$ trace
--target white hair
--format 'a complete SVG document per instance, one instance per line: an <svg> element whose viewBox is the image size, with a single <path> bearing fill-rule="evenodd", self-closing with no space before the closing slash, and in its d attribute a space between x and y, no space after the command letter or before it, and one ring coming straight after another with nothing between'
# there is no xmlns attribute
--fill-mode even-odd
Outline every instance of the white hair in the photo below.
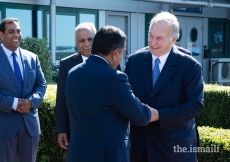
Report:
<svg viewBox="0 0 230 162"><path fill-rule="evenodd" d="M91 22L82 22L84 23L80 23L75 29L75 40L77 40L76 37L78 30L82 29L86 29L91 30L94 34L95 35L96 34L96 30L95 25Z"/></svg>
<svg viewBox="0 0 230 162"><path fill-rule="evenodd" d="M168 12L163 11L159 13L158 13L151 19L149 27L149 33L150 31L152 26L157 23L161 21L165 21L166 22L170 25L171 25L172 29L171 33L171 37L174 37L179 38L179 29L180 31L179 23L176 17L177 16L175 16L172 14Z"/></svg>

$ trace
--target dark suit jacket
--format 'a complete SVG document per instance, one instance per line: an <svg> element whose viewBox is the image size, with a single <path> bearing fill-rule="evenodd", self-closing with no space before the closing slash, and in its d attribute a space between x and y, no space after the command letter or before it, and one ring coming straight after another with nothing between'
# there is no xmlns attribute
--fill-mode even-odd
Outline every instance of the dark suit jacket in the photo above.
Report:
<svg viewBox="0 0 230 162"><path fill-rule="evenodd" d="M0 137L7 138L11 138L17 135L22 120L24 120L26 127L28 131L31 136L38 136L40 133L40 126L38 114L38 106L42 103L43 99L46 89L46 82L42 71L40 65L37 55L34 54L29 51L20 48L20 53L23 66L23 79L24 83L23 88L23 92L20 88L16 78L14 72L4 51L0 45ZM28 113L22 114L12 109L13 102L15 97L28 99L32 101L33 107Z"/></svg>
<svg viewBox="0 0 230 162"><path fill-rule="evenodd" d="M67 133L68 135L70 130L69 127L69 121L66 103L65 92L66 78L68 73L70 69L79 64L83 62L82 57L80 53L76 53L74 54L69 56L65 58L60 60L59 74L58 75L57 85L56 104L55 108L56 124L57 132L58 134L63 133Z"/></svg>
<svg viewBox="0 0 230 162"><path fill-rule="evenodd" d="M150 111L146 106L139 103L133 94L126 75L121 71L111 68L105 60L92 54L86 61L87 62L78 65L71 69L67 78L66 89L66 93L67 105L71 128L71 132L66 161L69 162L129 162L129 151L130 147L129 134L129 121L137 125L147 125L151 117Z"/></svg>
<svg viewBox="0 0 230 162"><path fill-rule="evenodd" d="M150 123L148 126L137 126L131 125L131 141L132 145L131 152L131 162L139 162L143 154L145 148L147 148L148 159L150 162L154 161L159 162L193 162L197 161L196 153L182 153L174 152L174 146L185 147L189 150L192 147L197 147L197 139L195 122L194 118L201 113L203 106L203 80L201 66L198 61L188 55L181 52L174 46L173 46L168 57L166 62L153 89L152 86L152 57L150 51L146 50L141 52L135 53L129 57L126 66L125 73L127 74L134 93L140 100L142 102L151 106L152 107L157 109L159 113L159 121Z"/></svg>
<svg viewBox="0 0 230 162"><path fill-rule="evenodd" d="M63 133L67 133L69 138L70 131L68 114L67 110L65 94L65 88L67 75L70 69L79 64L83 62L82 57L80 53L76 53L60 60L60 64L58 78L57 85L56 104L55 108L56 124L57 132L58 134ZM120 70L120 64L117 69Z"/></svg>

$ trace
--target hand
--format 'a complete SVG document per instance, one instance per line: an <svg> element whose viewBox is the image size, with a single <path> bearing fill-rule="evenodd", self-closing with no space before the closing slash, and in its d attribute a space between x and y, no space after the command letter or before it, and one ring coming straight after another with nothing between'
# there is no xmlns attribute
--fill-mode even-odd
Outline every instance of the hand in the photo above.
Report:
<svg viewBox="0 0 230 162"><path fill-rule="evenodd" d="M145 105L150 109L151 113L151 118L150 122L156 121L159 120L159 115L157 110L153 108L148 105Z"/></svg>
<svg viewBox="0 0 230 162"><path fill-rule="evenodd" d="M68 144L68 140L67 135L66 133L62 133L58 134L58 136L57 141L60 147L66 149L67 149Z"/></svg>
<svg viewBox="0 0 230 162"><path fill-rule="evenodd" d="M32 107L32 105L31 101L30 101L27 99L20 99L19 97L18 102L18 103L16 111L20 113L28 113L30 108Z"/></svg>

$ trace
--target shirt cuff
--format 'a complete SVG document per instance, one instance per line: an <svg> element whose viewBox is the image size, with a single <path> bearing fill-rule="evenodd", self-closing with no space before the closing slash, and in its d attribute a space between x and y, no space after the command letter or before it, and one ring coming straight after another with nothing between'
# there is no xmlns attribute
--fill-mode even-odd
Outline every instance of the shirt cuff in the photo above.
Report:
<svg viewBox="0 0 230 162"><path fill-rule="evenodd" d="M18 103L18 98L14 98L14 103L13 101L12 109L14 109L16 111Z"/></svg>

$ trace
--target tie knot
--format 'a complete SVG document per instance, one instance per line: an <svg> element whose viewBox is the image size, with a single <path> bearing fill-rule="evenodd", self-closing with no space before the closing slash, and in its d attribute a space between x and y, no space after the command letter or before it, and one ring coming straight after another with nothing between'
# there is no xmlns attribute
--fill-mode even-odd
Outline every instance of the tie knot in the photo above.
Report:
<svg viewBox="0 0 230 162"><path fill-rule="evenodd" d="M155 59L155 64L158 65L160 61L160 59L158 58Z"/></svg>
<svg viewBox="0 0 230 162"><path fill-rule="evenodd" d="M16 53L14 52L11 54L14 58L16 55Z"/></svg>

